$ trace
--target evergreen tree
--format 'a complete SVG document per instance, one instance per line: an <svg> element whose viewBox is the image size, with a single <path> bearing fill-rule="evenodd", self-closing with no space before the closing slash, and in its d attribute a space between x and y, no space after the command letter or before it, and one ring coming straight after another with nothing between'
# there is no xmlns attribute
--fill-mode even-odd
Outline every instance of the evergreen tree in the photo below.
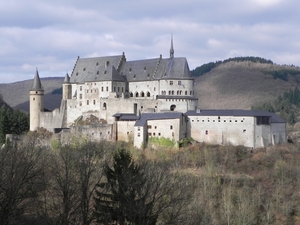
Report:
<svg viewBox="0 0 300 225"><path fill-rule="evenodd" d="M10 133L10 122L9 124L10 118L10 114L11 114L9 109L4 105L0 108L0 143L5 143L5 135Z"/></svg>

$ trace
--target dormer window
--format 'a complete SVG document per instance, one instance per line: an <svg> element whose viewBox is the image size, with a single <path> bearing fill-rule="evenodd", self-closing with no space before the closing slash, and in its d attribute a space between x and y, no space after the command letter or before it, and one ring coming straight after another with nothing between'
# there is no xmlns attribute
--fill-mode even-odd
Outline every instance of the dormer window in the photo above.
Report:
<svg viewBox="0 0 300 225"><path fill-rule="evenodd" d="M146 67L144 67L144 70L146 70Z"/></svg>
<svg viewBox="0 0 300 225"><path fill-rule="evenodd" d="M105 65L105 67L108 67L109 65L109 61L107 61Z"/></svg>
<svg viewBox="0 0 300 225"><path fill-rule="evenodd" d="M97 75L99 75L99 71L97 71Z"/></svg>
<svg viewBox="0 0 300 225"><path fill-rule="evenodd" d="M96 65L97 66L100 64L97 62Z"/></svg>
<svg viewBox="0 0 300 225"><path fill-rule="evenodd" d="M147 76L149 79L150 75L150 74L148 74Z"/></svg>
<svg viewBox="0 0 300 225"><path fill-rule="evenodd" d="M104 73L105 74L108 72L105 70Z"/></svg>
<svg viewBox="0 0 300 225"><path fill-rule="evenodd" d="M87 68L83 68L83 71L87 70L85 69Z"/></svg>
<svg viewBox="0 0 300 225"><path fill-rule="evenodd" d="M135 80L136 76L136 75L134 75L133 77Z"/></svg>
<svg viewBox="0 0 300 225"><path fill-rule="evenodd" d="M133 71L131 70L133 69L129 68L129 72Z"/></svg>

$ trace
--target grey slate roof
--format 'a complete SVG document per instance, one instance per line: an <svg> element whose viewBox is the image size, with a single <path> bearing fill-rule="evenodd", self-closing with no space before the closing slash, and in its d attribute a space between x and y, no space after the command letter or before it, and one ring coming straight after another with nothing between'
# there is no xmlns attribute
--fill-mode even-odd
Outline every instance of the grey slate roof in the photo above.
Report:
<svg viewBox="0 0 300 225"><path fill-rule="evenodd" d="M186 58L168 58L162 59L161 57L152 59L139 60L131 61L126 61L125 57L123 54L118 56L110 56L90 58L78 58L71 75L70 80L71 83L81 83L95 81L106 81L110 80L123 81L127 80L128 82L141 81L146 81L162 79L193 79L190 74L188 63ZM123 62L122 59L125 59Z"/></svg>
<svg viewBox="0 0 300 225"><path fill-rule="evenodd" d="M184 113L172 112L166 112L164 113L143 113L140 118L140 119L136 121L135 126L144 126L147 121L150 120L160 120L175 119L179 119L182 115Z"/></svg>
<svg viewBox="0 0 300 225"><path fill-rule="evenodd" d="M70 80L71 83L83 83L89 81L104 81L108 80L112 78L118 80L125 80L120 76L115 68L118 68L118 66L122 58L122 54L118 56L95 57L93 58L78 58L73 70L72 73Z"/></svg>
<svg viewBox="0 0 300 225"><path fill-rule="evenodd" d="M200 110L200 112L197 112L197 110L190 110L185 113L185 115L190 116L198 116L196 115L203 116L231 116L236 117L251 116L255 117L260 116L265 116L272 117L272 123L285 123L285 121L277 115L274 113L268 112L268 111L248 110Z"/></svg>
<svg viewBox="0 0 300 225"><path fill-rule="evenodd" d="M112 116L119 118L121 120L137 120L141 117L134 114L130 113L117 113Z"/></svg>
<svg viewBox="0 0 300 225"><path fill-rule="evenodd" d="M40 79L39 74L37 69L36 72L33 83L32 88L31 87L30 91L38 91L43 90Z"/></svg>
<svg viewBox="0 0 300 225"><path fill-rule="evenodd" d="M138 81L143 81L163 79L193 79L190 74L188 63L186 58L171 58L173 59L168 58L164 59L160 58L156 58L152 59L140 60L132 61L128 61L125 63L123 65L120 72L127 77L127 81L131 82Z"/></svg>

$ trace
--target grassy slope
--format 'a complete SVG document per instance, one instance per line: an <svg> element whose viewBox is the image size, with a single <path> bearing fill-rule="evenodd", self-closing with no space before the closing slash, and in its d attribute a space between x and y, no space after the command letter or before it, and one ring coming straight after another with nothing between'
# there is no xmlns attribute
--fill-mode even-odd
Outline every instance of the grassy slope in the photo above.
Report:
<svg viewBox="0 0 300 225"><path fill-rule="evenodd" d="M297 86L297 82L295 81L295 77L290 77L288 82L279 79L275 79L270 75L266 75L261 71L280 69L284 68L283 66L263 64L248 62L228 62L217 67L200 77L196 78L195 92L199 99L198 104L200 108L207 109L249 109L256 104L273 100L286 91ZM294 68L299 70L299 68Z"/></svg>

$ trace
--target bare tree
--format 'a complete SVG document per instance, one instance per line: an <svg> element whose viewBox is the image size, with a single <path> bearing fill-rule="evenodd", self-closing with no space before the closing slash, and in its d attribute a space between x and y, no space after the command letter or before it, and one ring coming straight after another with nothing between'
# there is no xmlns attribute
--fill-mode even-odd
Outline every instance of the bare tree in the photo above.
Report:
<svg viewBox="0 0 300 225"><path fill-rule="evenodd" d="M29 200L38 194L39 190L43 188L41 183L42 171L41 164L43 148L33 148L32 146L24 144L24 145L7 146L1 149L0 150L0 224L4 225L9 224L14 220L17 220L18 212L26 211L26 201Z"/></svg>

